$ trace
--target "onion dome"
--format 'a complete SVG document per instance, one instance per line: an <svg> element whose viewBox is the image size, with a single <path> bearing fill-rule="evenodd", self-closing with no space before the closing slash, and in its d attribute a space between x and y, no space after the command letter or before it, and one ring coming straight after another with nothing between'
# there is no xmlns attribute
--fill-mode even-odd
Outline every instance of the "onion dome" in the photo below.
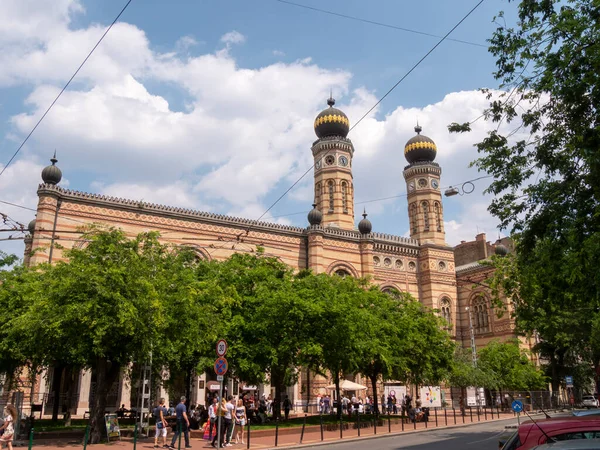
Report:
<svg viewBox="0 0 600 450"><path fill-rule="evenodd" d="M27 228L29 233L32 235L34 234L36 223L36 219L34 219L30 221Z"/></svg>
<svg viewBox="0 0 600 450"><path fill-rule="evenodd" d="M363 214L363 219L359 222L358 227L359 232L364 235L371 233L372 229L372 225L370 221L367 218L366 210Z"/></svg>
<svg viewBox="0 0 600 450"><path fill-rule="evenodd" d="M504 245L501 243L497 243L495 246L495 254L499 256L506 256L508 253L508 248Z"/></svg>
<svg viewBox="0 0 600 450"><path fill-rule="evenodd" d="M317 204L313 204L313 209L309 212L307 217L308 221L311 226L316 226L321 224L323 216L321 212L316 208Z"/></svg>
<svg viewBox="0 0 600 450"><path fill-rule="evenodd" d="M53 185L57 184L61 181L62 177L62 173L60 169L55 165L58 161L56 158L56 151L50 161L52 164L44 168L41 175L43 182L49 184L53 184Z"/></svg>
<svg viewBox="0 0 600 450"><path fill-rule="evenodd" d="M349 121L345 113L338 109L333 107L335 101L331 96L327 101L329 107L319 113L315 120L314 125L315 132L318 137L321 138L328 136L335 136L346 137L349 132Z"/></svg>
<svg viewBox="0 0 600 450"><path fill-rule="evenodd" d="M422 128L418 125L414 128L417 135L408 140L405 146L404 154L407 161L411 164L417 162L433 162L437 153L437 148L435 142L427 136L421 135Z"/></svg>

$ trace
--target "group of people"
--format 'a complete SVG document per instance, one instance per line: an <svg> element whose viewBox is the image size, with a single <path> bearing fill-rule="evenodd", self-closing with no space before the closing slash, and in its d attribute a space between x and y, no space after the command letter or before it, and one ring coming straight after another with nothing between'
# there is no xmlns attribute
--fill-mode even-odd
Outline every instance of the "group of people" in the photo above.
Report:
<svg viewBox="0 0 600 450"><path fill-rule="evenodd" d="M389 393L387 397L383 393L381 400L383 405L387 407L388 414L398 414L398 412L408 417L411 422L428 421L429 415L429 408L422 408L422 404L419 396L417 396L414 408L412 404L412 398L408 393L399 401L394 394Z"/></svg>
<svg viewBox="0 0 600 450"><path fill-rule="evenodd" d="M12 450L12 443L14 436L14 425L18 417L17 409L14 405L8 404L4 409L4 416L2 424L0 427L0 450L5 442L6 443L8 450Z"/></svg>

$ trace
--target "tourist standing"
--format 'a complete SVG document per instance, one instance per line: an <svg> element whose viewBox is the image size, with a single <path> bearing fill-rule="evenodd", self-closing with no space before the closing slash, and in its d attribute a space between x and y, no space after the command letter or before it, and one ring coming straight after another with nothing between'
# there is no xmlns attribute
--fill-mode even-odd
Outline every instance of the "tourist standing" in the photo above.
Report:
<svg viewBox="0 0 600 450"><path fill-rule="evenodd" d="M235 407L233 403L233 396L229 395L228 400L225 407L226 409L224 417L225 422L226 426L226 442L225 446L232 446L231 440L233 433L233 426L234 422L233 419L235 415Z"/></svg>
<svg viewBox="0 0 600 450"><path fill-rule="evenodd" d="M212 447L215 447L215 444L220 435L220 446L225 448L225 444L226 424L224 419L227 409L227 401L223 398L219 404L217 408L217 432L215 434L211 443ZM218 424L219 416L221 421L220 430Z"/></svg>
<svg viewBox="0 0 600 450"><path fill-rule="evenodd" d="M217 432L217 417L218 401L217 397L213 397L212 402L209 407L208 410L210 424L209 425L209 440L211 440L213 436L215 436ZM215 432L215 435L213 435L213 428Z"/></svg>
<svg viewBox="0 0 600 450"><path fill-rule="evenodd" d="M291 407L291 403L287 394L284 399L283 404L285 418L286 422L288 420Z"/></svg>
<svg viewBox="0 0 600 450"><path fill-rule="evenodd" d="M238 443L245 444L244 439L244 427L246 424L247 417L246 416L246 409L241 399L237 401L237 406L235 411L236 425L236 444Z"/></svg>
<svg viewBox="0 0 600 450"><path fill-rule="evenodd" d="M167 428L168 424L165 418L167 411L165 404L165 399L161 398L158 405L153 409L153 414L155 421L155 431L154 448L158 448L158 437L162 435L163 447L167 447Z"/></svg>
<svg viewBox="0 0 600 450"><path fill-rule="evenodd" d="M185 403L187 398L183 395L180 399L180 403L176 406L175 410L176 418L176 428L169 448L175 449L175 444L182 432L184 435L186 448L191 448L189 437L189 430L190 424Z"/></svg>

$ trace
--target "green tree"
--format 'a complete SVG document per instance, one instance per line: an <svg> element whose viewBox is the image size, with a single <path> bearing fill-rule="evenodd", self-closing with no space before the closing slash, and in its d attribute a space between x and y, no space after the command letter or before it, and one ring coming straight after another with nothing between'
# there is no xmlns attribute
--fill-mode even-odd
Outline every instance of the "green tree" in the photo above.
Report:
<svg viewBox="0 0 600 450"><path fill-rule="evenodd" d="M486 378L486 374L482 371L480 366L475 366L473 363L472 353L471 349L466 349L459 345L456 345L451 369L448 376L448 380L451 386L458 387L462 390L472 386L477 387L491 387L491 382Z"/></svg>
<svg viewBox="0 0 600 450"><path fill-rule="evenodd" d="M600 262L600 128L597 123L600 100L600 46L598 42L600 9L596 0L523 0L518 3L518 22L514 27L501 22L490 41L490 50L496 58L495 78L499 80L501 91L483 90L491 102L483 117L495 126L482 141L476 144L480 157L472 164L495 178L486 191L495 196L489 209L499 220L502 227L511 229L517 241L516 273L518 277L518 292L511 298L519 300L515 312L519 329L523 332L538 332L543 344L538 349L550 360L553 387L557 390L563 368L573 361L585 358L599 371L600 367L599 352L586 351L595 310L599 305L600 275L597 269ZM451 131L468 132L470 124L451 124ZM501 123L515 124L510 132L503 134L498 130Z"/></svg>

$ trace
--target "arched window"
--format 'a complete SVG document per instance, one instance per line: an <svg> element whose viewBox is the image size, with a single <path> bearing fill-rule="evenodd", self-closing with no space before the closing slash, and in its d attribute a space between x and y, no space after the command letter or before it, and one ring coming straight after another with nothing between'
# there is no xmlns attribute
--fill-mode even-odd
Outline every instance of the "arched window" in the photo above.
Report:
<svg viewBox="0 0 600 450"><path fill-rule="evenodd" d="M337 275L342 277L351 276L351 275L347 270L343 269L338 269L334 272L336 276Z"/></svg>
<svg viewBox="0 0 600 450"><path fill-rule="evenodd" d="M424 201L421 205L423 210L424 227L424 231L429 231L429 207L428 202Z"/></svg>
<svg viewBox="0 0 600 450"><path fill-rule="evenodd" d="M322 210L320 202L321 202L321 193L322 195L321 188L321 184L320 182L316 184L315 191L315 204L316 204L318 209L321 210Z"/></svg>
<svg viewBox="0 0 600 450"><path fill-rule="evenodd" d="M334 181L329 179L328 183L328 187L329 207L329 213L333 213L334 211Z"/></svg>
<svg viewBox="0 0 600 450"><path fill-rule="evenodd" d="M451 307L451 303L449 298L445 297L441 300L440 305L440 310L442 318L450 325L452 325Z"/></svg>
<svg viewBox="0 0 600 450"><path fill-rule="evenodd" d="M388 295L393 298L397 299L401 297L400 291L393 287L386 287L382 289L382 292Z"/></svg>
<svg viewBox="0 0 600 450"><path fill-rule="evenodd" d="M342 200L343 213L347 214L348 213L347 194L347 184L344 180L341 184Z"/></svg>
<svg viewBox="0 0 600 450"><path fill-rule="evenodd" d="M487 302L484 296L478 295L472 302L472 309L471 313L472 315L471 319L473 324L474 332L477 333L485 333L489 331L489 311L487 306Z"/></svg>
<svg viewBox="0 0 600 450"><path fill-rule="evenodd" d="M417 217L417 207L415 203L414 202L411 206L411 210L410 215L411 221L412 233L415 234L418 232L418 227L417 222L418 224Z"/></svg>
<svg viewBox="0 0 600 450"><path fill-rule="evenodd" d="M440 232L442 231L442 217L441 206L439 202L434 202L434 210L436 225L437 231Z"/></svg>

